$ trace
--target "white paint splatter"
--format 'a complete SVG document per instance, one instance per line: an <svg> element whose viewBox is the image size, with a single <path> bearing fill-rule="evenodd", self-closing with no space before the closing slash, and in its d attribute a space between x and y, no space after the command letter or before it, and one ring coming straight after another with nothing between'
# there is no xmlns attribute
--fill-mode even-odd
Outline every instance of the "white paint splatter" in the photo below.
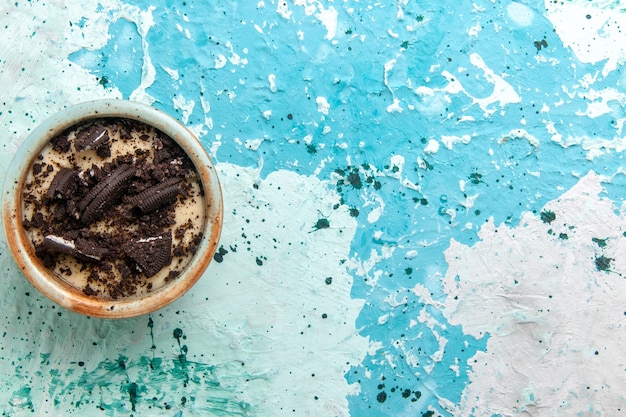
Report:
<svg viewBox="0 0 626 417"><path fill-rule="evenodd" d="M503 76L495 74L493 70L488 67L481 56L474 52L470 56L470 62L477 68L483 71L483 75L486 81L494 86L490 96L480 98L472 96L463 86L456 76L446 70L441 73L449 83L441 88L435 88L431 89L433 96L437 98L437 93L457 94L462 93L472 99L473 103L479 106L486 116L490 116L499 109L492 104L498 104L500 108L509 104L521 102L521 98L512 86L504 80ZM431 95L431 92L423 88L418 88L415 93L423 99ZM443 101L439 100L439 106L445 108L445 96Z"/></svg>
<svg viewBox="0 0 626 417"><path fill-rule="evenodd" d="M242 57L238 53L234 51L234 47L230 41L226 41L226 45L229 50L231 55L228 59L231 64L234 65L238 66L243 67L248 64L248 62L247 58ZM244 51L245 53L245 49L244 47Z"/></svg>
<svg viewBox="0 0 626 417"><path fill-rule="evenodd" d="M274 74L270 74L269 76L268 74L268 79L270 90L273 94L274 93L277 91L276 82L276 75Z"/></svg>
<svg viewBox="0 0 626 417"><path fill-rule="evenodd" d="M218 54L214 59L214 68L217 69L223 68L226 64L227 62L227 58L222 54Z"/></svg>
<svg viewBox="0 0 626 417"><path fill-rule="evenodd" d="M476 24L468 29L467 33L469 37L473 39L477 39L479 34L480 33L482 29L482 25L481 22L476 22Z"/></svg>
<svg viewBox="0 0 626 417"><path fill-rule="evenodd" d="M394 98L393 101L393 103L387 106L386 111L389 113L400 113L404 110L403 109L400 105L400 102L398 98Z"/></svg>
<svg viewBox="0 0 626 417"><path fill-rule="evenodd" d="M430 139L426 147L425 147L423 152L426 154L434 154L438 152L440 147L440 146L439 142L433 139Z"/></svg>
<svg viewBox="0 0 626 417"><path fill-rule="evenodd" d="M616 137L613 139L602 139L592 138L588 136L581 137L567 137L570 141L582 143L582 148L588 152L586 156L588 160L592 160L607 153L612 150L620 153L626 150L626 136L620 137Z"/></svg>
<svg viewBox="0 0 626 417"><path fill-rule="evenodd" d="M181 27L183 26L179 24L176 24L176 27L179 32L183 33L183 34L187 39L191 39L191 35L189 30L185 28Z"/></svg>
<svg viewBox="0 0 626 417"><path fill-rule="evenodd" d="M190 116L193 112L195 105L195 100L186 100L182 94L178 94L173 97L172 101L174 108L182 111L182 123L187 124Z"/></svg>
<svg viewBox="0 0 626 417"><path fill-rule="evenodd" d="M521 102L521 99L513 87L500 76L496 75L486 64L481 56L476 53L472 53L470 56L470 62L477 68L483 70L485 79L494 86L492 94L490 96L483 98L472 97L474 102L478 104L486 115L492 114L497 110L493 108L489 109L487 108L492 104L497 103L502 107L508 104L517 103Z"/></svg>
<svg viewBox="0 0 626 417"><path fill-rule="evenodd" d="M384 212L385 204L384 200L378 196L373 198L377 206L368 213L367 220L370 224L378 221ZM374 202L366 202L363 206L364 208L368 206Z"/></svg>
<svg viewBox="0 0 626 417"><path fill-rule="evenodd" d="M364 279L367 284L372 287L376 285L383 272L381 269L376 268L377 265L384 260L390 258L393 254L395 248L384 245L377 249L372 248L367 259L350 258L346 264L348 268L352 271L352 273Z"/></svg>
<svg viewBox="0 0 626 417"><path fill-rule="evenodd" d="M498 144L502 144L507 142L512 139L526 139L532 146L536 148L540 146L540 141L534 136L528 132L524 129L513 129L507 134L502 137L498 140Z"/></svg>
<svg viewBox="0 0 626 417"><path fill-rule="evenodd" d="M489 222L480 229L480 242L470 247L453 240L445 255L449 268L442 281L447 295L442 312L452 325L461 325L465 333L481 339L488 334L487 351L478 353L467 362L472 368L469 384L463 393L462 416L495 414L515 416L536 415L615 415L626 400L623 391L615 388L623 385L625 328L626 282L622 276L626 271L626 259L622 255L626 249L626 216L608 198L600 197L605 179L592 172L582 178L576 186L546 206L557 218L548 225L536 215L527 212L515 228Z"/></svg>
<svg viewBox="0 0 626 417"><path fill-rule="evenodd" d="M444 76L448 82L448 83L441 91L451 94L457 94L461 92L466 92L462 85L455 76L445 69L442 73L442 76Z"/></svg>
<svg viewBox="0 0 626 417"><path fill-rule="evenodd" d="M320 21L327 31L325 38L329 40L333 39L336 34L338 14L337 10L332 5L325 7L321 1L315 0L295 0L294 5L303 7L305 13L308 17L312 15Z"/></svg>
<svg viewBox="0 0 626 417"><path fill-rule="evenodd" d="M254 151L257 151L263 142L265 140L262 138L258 138L254 139L249 139L245 140L244 145L246 149Z"/></svg>
<svg viewBox="0 0 626 417"><path fill-rule="evenodd" d="M469 134L465 134L461 136L449 135L442 135L441 138L442 143L444 144L447 149L452 150L454 145L458 143L467 144L471 141L471 137Z"/></svg>
<svg viewBox="0 0 626 417"><path fill-rule="evenodd" d="M597 90L590 88L583 93L578 94L580 98L584 99L587 104L587 108L584 112L579 110L574 113L578 116L585 116L591 118L595 118L607 114L613 113L615 111L608 104L612 102L620 108L626 104L626 95L613 88L605 88L601 90ZM618 112L615 112L616 116L620 116Z"/></svg>
<svg viewBox="0 0 626 417"><path fill-rule="evenodd" d="M586 159L593 160L598 157L606 154L612 151L620 153L626 150L626 136L616 136L610 139L600 139L596 137L591 137L587 135L579 135L575 136L571 135L563 136L556 128L555 124L550 121L544 121L546 129L551 136L551 140L566 148L576 145L581 145L582 149L586 152Z"/></svg>
<svg viewBox="0 0 626 417"><path fill-rule="evenodd" d="M161 67L172 79L176 81L179 80L179 74L178 70L167 67L163 65L161 65Z"/></svg>
<svg viewBox="0 0 626 417"><path fill-rule="evenodd" d="M325 115L328 115L330 109L330 105L325 97L320 96L316 98L316 102L318 111L319 112Z"/></svg>
<svg viewBox="0 0 626 417"><path fill-rule="evenodd" d="M476 201L480 194L475 194L471 196L467 195L464 201L459 204L464 207L468 213L474 206Z"/></svg>
<svg viewBox="0 0 626 417"><path fill-rule="evenodd" d="M204 122L208 130L209 129L213 129L213 121L209 114L211 110L211 106L208 97L205 93L205 89L204 85L201 85L201 89L200 100L202 109L204 116Z"/></svg>
<svg viewBox="0 0 626 417"><path fill-rule="evenodd" d="M155 8L153 5L146 10L141 10L139 7L123 4L119 16L135 24L141 39L143 53L142 72L141 81L139 85L129 96L130 100L151 104L154 102L154 98L148 94L146 90L153 85L156 79L156 69L152 63L149 51L149 44L147 40L147 33L154 24L152 12Z"/></svg>
<svg viewBox="0 0 626 417"><path fill-rule="evenodd" d="M608 1L596 1L574 0L563 2L556 2L545 0L546 16L553 25L564 46L571 48L578 59L584 63L595 63L607 60L601 73L605 77L626 60L626 49L615 46L626 44L626 33L622 30L626 25L626 16L620 2Z"/></svg>
<svg viewBox="0 0 626 417"><path fill-rule="evenodd" d="M338 12L332 5L325 9L319 5L322 4L318 2L318 7L319 12L315 15L318 20L323 24L327 31L325 38L329 40L333 39L336 35Z"/></svg>
<svg viewBox="0 0 626 417"><path fill-rule="evenodd" d="M288 2L286 1L278 1L277 4L277 8L276 10L279 15L285 19L289 20L290 19L293 12L289 9Z"/></svg>

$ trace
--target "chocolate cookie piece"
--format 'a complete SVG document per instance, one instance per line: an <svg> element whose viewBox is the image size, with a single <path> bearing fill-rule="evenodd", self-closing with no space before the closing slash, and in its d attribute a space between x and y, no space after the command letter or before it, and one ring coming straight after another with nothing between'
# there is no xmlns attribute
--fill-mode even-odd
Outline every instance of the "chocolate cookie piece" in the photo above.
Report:
<svg viewBox="0 0 626 417"><path fill-rule="evenodd" d="M137 264L137 266L144 274L148 278L153 276L163 268L171 263L172 255L172 239L171 232L167 231L157 236L142 238L129 242L125 245L124 250L129 257Z"/></svg>
<svg viewBox="0 0 626 417"><path fill-rule="evenodd" d="M145 190L130 199L130 203L145 213L150 212L173 201L177 197L180 192L178 185L182 180L179 178L172 178Z"/></svg>
<svg viewBox="0 0 626 417"><path fill-rule="evenodd" d="M46 194L46 197L50 199L66 199L72 196L77 188L78 172L74 169L62 167L55 175L50 185Z"/></svg>
<svg viewBox="0 0 626 417"><path fill-rule="evenodd" d="M123 191L126 184L135 174L135 166L124 164L117 168L106 177L96 184L79 203L78 207L82 212L80 218L81 222L88 224L98 219L107 208L114 203L114 201Z"/></svg>
<svg viewBox="0 0 626 417"><path fill-rule="evenodd" d="M79 257L85 257L91 260L101 261L109 252L108 248L103 247L97 242L89 239L77 238L76 241L76 248Z"/></svg>
<svg viewBox="0 0 626 417"><path fill-rule="evenodd" d="M48 249L61 253L73 256L76 254L76 248L73 240L63 238L63 237L53 235L49 235L44 238L43 242L43 246Z"/></svg>
<svg viewBox="0 0 626 417"><path fill-rule="evenodd" d="M77 151L81 152L90 149L96 149L103 145L108 143L110 139L108 129L98 122L81 130L77 133L74 141L74 145Z"/></svg>
<svg viewBox="0 0 626 417"><path fill-rule="evenodd" d="M78 238L75 240L53 235L47 235L43 241L43 246L47 249L75 257L80 259L94 261L101 261L102 259L109 251L105 248L101 247L95 242L86 239Z"/></svg>

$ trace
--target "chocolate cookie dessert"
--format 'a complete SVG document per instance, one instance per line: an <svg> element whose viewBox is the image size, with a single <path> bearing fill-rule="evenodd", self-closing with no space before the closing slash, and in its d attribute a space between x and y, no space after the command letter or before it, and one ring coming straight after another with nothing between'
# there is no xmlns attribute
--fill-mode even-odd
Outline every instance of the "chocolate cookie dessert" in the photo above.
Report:
<svg viewBox="0 0 626 417"><path fill-rule="evenodd" d="M72 127L51 140L32 165L23 192L23 225L33 244L38 258L60 278L88 295L115 299L153 291L176 278L189 262L201 240L205 214L204 193L193 163L176 142L155 128L134 120L119 118L102 118Z"/></svg>

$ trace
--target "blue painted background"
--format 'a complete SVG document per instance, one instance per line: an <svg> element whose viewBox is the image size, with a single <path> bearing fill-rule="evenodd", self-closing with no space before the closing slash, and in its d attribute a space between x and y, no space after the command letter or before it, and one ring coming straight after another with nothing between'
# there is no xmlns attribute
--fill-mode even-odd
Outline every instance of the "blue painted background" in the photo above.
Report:
<svg viewBox="0 0 626 417"><path fill-rule="evenodd" d="M154 22L143 43L134 23L121 18L109 25L107 45L99 49L82 49L72 54L69 60L96 75L103 89L117 88L128 99L141 82L143 54L147 52L156 68L155 82L145 91L156 100L153 105L183 118L172 99L180 95L196 104L186 124L205 125L201 100L210 103L213 126L200 138L208 150L219 136L216 161L261 168L262 177L281 168L331 181L359 224L350 249L357 259L368 259L372 249L401 248L377 265L384 272L373 286L365 276L355 274L351 295L366 302L355 324L361 335L383 346L345 374L346 381L359 384L361 393L349 398L351 416L429 416L429 409L448 415L438 402L437 394L458 403L468 380L468 359L485 348L488 337L477 340L451 324L432 305L426 308L439 324L433 329L423 322L409 323L425 307L411 290L418 283L427 287L435 301L445 299L440 283L431 277L446 275L447 265L443 254L452 238L471 247L478 240L479 227L489 219L516 227L524 211L539 213L543 206L579 181L574 172L584 173L591 169L612 176L622 165L622 153L608 152L590 161L581 146L564 147L549 138L544 121L551 120L562 135L611 138L617 134L617 120L625 116L621 103L609 103L612 112L580 122L571 120L575 113L587 109L588 99L567 92L580 90L580 73L600 74L605 62L582 64L555 33L542 1L522 2L536 13L531 25L521 28L507 16L508 1L409 1L402 5L404 19L398 19L398 4L372 1L320 2L326 7L333 6L338 11L336 34L331 40L319 19L291 3L289 20L276 13L277 4L268 1L262 8L256 2L139 0L131 3L145 10L152 7ZM449 71L474 98L491 96L493 86L469 59L476 52L495 73L504 77L522 99L519 103L489 104L487 113L465 93L421 97L414 91L419 85L441 90L451 83L442 73ZM594 88L624 87L620 69L597 77ZM520 127L540 141L538 148L523 138L513 138L503 147L497 141ZM608 197L618 202L624 201L623 175L605 188ZM434 330L449 339L441 362L430 358L439 348ZM458 143L448 150L440 137L471 135L470 143ZM367 203L378 197L386 205L379 219L369 223L368 216L379 205ZM232 57L234 52L247 62L226 62L224 68L214 68L218 56ZM326 97L330 107L327 115L319 112L316 97ZM245 148L245 139L264 139L256 151ZM437 153L423 152L431 140L441 141ZM419 364L408 361L398 343L419 358ZM394 308L385 299L391 295L407 301ZM478 194L474 206L465 208L467 197ZM118 369L124 358L102 365ZM403 156L404 166L393 165L393 156ZM449 371L458 357L459 377ZM403 111L387 111L395 99ZM268 76L275 75L276 91L271 91ZM477 24L481 30L476 37L467 32ZM174 80L166 69L177 69L179 78ZM413 189L402 184L405 179L418 186ZM404 256L411 249L418 251L415 257ZM385 73L385 65L394 60L393 68ZM388 320L379 325L379 317L388 314ZM190 38L176 26L189 30ZM271 119L262 115L271 109Z"/></svg>

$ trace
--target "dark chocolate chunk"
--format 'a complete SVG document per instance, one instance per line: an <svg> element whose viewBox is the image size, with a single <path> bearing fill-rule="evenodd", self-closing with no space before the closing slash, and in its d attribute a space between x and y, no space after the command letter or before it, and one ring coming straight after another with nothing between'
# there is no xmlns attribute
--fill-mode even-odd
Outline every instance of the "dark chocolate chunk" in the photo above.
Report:
<svg viewBox="0 0 626 417"><path fill-rule="evenodd" d="M69 151L71 147L71 143L69 140L69 133L70 132L66 131L51 140L51 144L53 145L53 149L59 152L64 153Z"/></svg>
<svg viewBox="0 0 626 417"><path fill-rule="evenodd" d="M171 263L172 255L172 239L171 232L167 231L157 236L139 239L129 242L125 247L125 251L130 258L136 263L138 268L143 272L146 277L151 277L158 273L163 268Z"/></svg>
<svg viewBox="0 0 626 417"><path fill-rule="evenodd" d="M98 291L94 290L88 283L87 286L83 289L83 293L88 296L91 296L98 295Z"/></svg>
<svg viewBox="0 0 626 417"><path fill-rule="evenodd" d="M149 188L138 194L129 201L133 206L137 207L144 213L150 212L175 200L180 192L177 184L182 180L179 178L172 178Z"/></svg>
<svg viewBox="0 0 626 417"><path fill-rule="evenodd" d="M66 206L66 211L68 214L76 219L80 219L80 213L78 212L77 205L76 201L72 199L66 201L65 208Z"/></svg>
<svg viewBox="0 0 626 417"><path fill-rule="evenodd" d="M108 158L112 155L111 150L111 148L109 144L105 144L105 145L100 146L96 149L96 153L100 158L104 159Z"/></svg>
<svg viewBox="0 0 626 417"><path fill-rule="evenodd" d="M34 175L38 175L42 172L43 168L43 164L39 163L34 163L32 167L32 170Z"/></svg>
<svg viewBox="0 0 626 417"><path fill-rule="evenodd" d="M56 264L56 258L52 252L42 245L37 245L35 249L36 256L40 259L43 265L48 268L55 268Z"/></svg>
<svg viewBox="0 0 626 417"><path fill-rule="evenodd" d="M46 193L46 197L50 199L62 199L71 197L74 193L77 187L78 177L78 172L73 169L64 167L59 170L54 177Z"/></svg>
<svg viewBox="0 0 626 417"><path fill-rule="evenodd" d="M116 264L116 266L121 275L123 279L127 279L132 275L132 271L128 265L124 262L120 262Z"/></svg>
<svg viewBox="0 0 626 417"><path fill-rule="evenodd" d="M123 192L126 184L135 174L135 169L132 165L124 164L116 169L94 186L86 196L79 202L78 206L79 210L83 210L80 220L87 224L97 220L104 211L113 204L115 199Z"/></svg>
<svg viewBox="0 0 626 417"><path fill-rule="evenodd" d="M74 143L76 150L81 151L89 149L96 149L102 145L108 143L110 139L108 131L103 125L96 123L84 129L77 133Z"/></svg>
<svg viewBox="0 0 626 417"><path fill-rule="evenodd" d="M32 227L37 228L41 228L46 224L43 214L39 212L36 213L34 213L29 222L29 226Z"/></svg>
<svg viewBox="0 0 626 417"><path fill-rule="evenodd" d="M52 215L53 220L57 222L58 223L62 223L67 217L67 205L65 204L58 204L53 210L53 217Z"/></svg>
<svg viewBox="0 0 626 417"><path fill-rule="evenodd" d="M138 128L138 125L132 121L127 119L118 119L115 127L117 130L121 139L124 140L128 140L132 139L132 131Z"/></svg>

